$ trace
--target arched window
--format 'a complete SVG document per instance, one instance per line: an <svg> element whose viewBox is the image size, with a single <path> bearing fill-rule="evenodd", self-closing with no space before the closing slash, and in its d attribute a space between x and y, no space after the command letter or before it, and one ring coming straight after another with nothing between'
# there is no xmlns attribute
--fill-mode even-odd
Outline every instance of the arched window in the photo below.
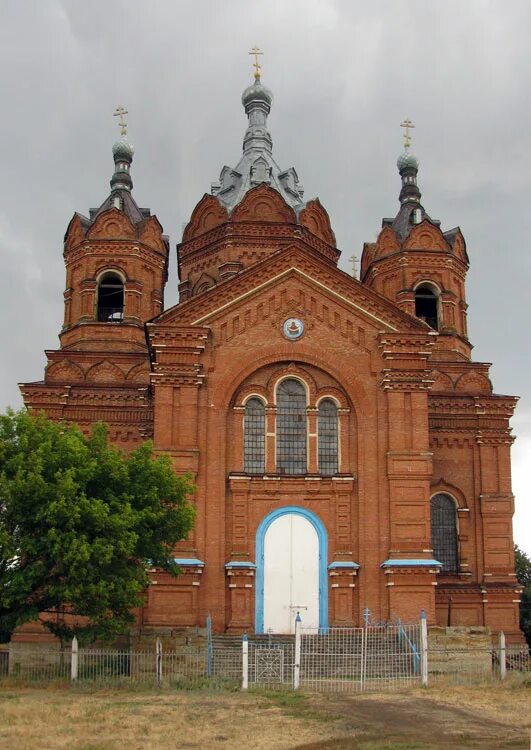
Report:
<svg viewBox="0 0 531 750"><path fill-rule="evenodd" d="M124 304L124 285L119 275L113 272L108 272L101 277L98 287L97 312L97 320L101 322L121 322L123 318Z"/></svg>
<svg viewBox="0 0 531 750"><path fill-rule="evenodd" d="M306 395L304 387L301 382L295 379L285 379L279 385L277 391L277 472L284 474L305 474L307 470L307 440Z"/></svg>
<svg viewBox="0 0 531 750"><path fill-rule="evenodd" d="M330 399L325 399L319 403L318 416L318 464L320 473L326 475L332 475L338 473L338 424L337 405Z"/></svg>
<svg viewBox="0 0 531 750"><path fill-rule="evenodd" d="M433 553L435 559L442 563L442 573L458 573L457 517L456 506L451 497L443 493L439 493L431 498L431 530Z"/></svg>
<svg viewBox="0 0 531 750"><path fill-rule="evenodd" d="M439 330L438 319L438 296L435 290L428 284L421 284L415 291L415 315L436 330Z"/></svg>
<svg viewBox="0 0 531 750"><path fill-rule="evenodd" d="M244 420L244 471L249 473L258 474L265 474L265 408L263 403L259 398L253 397L248 400L245 405Z"/></svg>

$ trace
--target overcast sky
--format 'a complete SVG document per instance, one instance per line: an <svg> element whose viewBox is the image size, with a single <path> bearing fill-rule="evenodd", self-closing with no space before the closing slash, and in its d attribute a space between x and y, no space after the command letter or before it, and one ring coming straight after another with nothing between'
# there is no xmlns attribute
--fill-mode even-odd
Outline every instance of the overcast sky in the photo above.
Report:
<svg viewBox="0 0 531 750"><path fill-rule="evenodd" d="M426 211L446 229L461 226L472 265L468 274L469 332L476 360L494 363L491 372L495 392L521 396L514 421L513 482L516 496L515 539L531 554L531 360L529 335L531 286L531 57L529 46L531 3L527 0L371 0L90 0L0 0L0 169L0 300L0 407L22 404L16 383L42 379L45 348L55 348L63 313L64 271L61 242L71 215L99 205L108 194L113 165L110 147L119 134L113 111L119 103L128 108L129 137L136 150L132 171L136 202L153 210L171 239L173 272L166 293L166 308L177 301L174 247L193 208L226 163L233 167L239 159L246 120L240 101L241 92L252 80L250 48L256 44L264 50L262 80L276 96L269 121L276 159L283 169L294 165L309 197L318 196L329 212L346 271L348 256L361 253L362 242L374 240L383 218L397 212L400 183L395 161L402 148L401 122L406 116L414 120L413 149L420 161L419 183Z"/></svg>

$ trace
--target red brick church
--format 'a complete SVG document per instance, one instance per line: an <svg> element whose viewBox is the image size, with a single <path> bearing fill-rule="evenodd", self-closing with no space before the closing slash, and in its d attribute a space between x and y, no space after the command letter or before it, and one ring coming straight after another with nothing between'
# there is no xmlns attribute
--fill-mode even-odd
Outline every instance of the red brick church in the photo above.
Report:
<svg viewBox="0 0 531 750"><path fill-rule="evenodd" d="M26 406L89 428L95 420L108 422L112 440L126 450L151 437L158 452L170 455L177 472L191 472L196 479L196 530L175 552L183 573L177 580L156 571L138 622L143 628L202 626L210 613L215 631L290 632L297 610L307 628L360 624L366 607L376 621L417 620L423 607L430 623L487 626L517 639L519 590L514 573L509 422L516 398L493 394L488 364L473 361L467 332L465 286L468 258L461 229L444 230L425 210L417 182L418 162L408 146L397 161L401 183L398 214L384 220L377 240L363 247L359 281L338 268L339 253L327 211L317 199L306 200L295 168L281 169L275 161L267 120L273 99L258 73L241 98L248 120L241 159L235 167L224 166L211 192L198 201L178 246L179 304L163 310L170 243L156 217L133 200L131 172L133 149L125 135L112 147L115 166L109 197L88 215L74 214L63 241L66 271L65 312L58 350L48 351L44 381L21 385Z"/></svg>

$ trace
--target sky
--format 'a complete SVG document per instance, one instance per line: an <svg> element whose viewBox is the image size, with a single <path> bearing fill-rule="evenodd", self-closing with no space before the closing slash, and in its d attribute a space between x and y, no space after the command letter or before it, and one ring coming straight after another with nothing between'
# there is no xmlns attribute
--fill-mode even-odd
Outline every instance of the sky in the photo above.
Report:
<svg viewBox="0 0 531 750"><path fill-rule="evenodd" d="M531 363L528 302L531 296L531 56L528 51L531 4L526 0L260 0L9 0L0 0L0 236L0 408L21 406L17 383L42 379L45 361L43 350L56 348L63 314L64 269L62 240L71 215L100 205L108 194L113 165L111 147L119 134L114 109L121 103L128 109L128 135L136 150L132 170L135 199L157 215L172 243L171 273L164 306L177 303L175 246L193 209L225 164L234 166L240 157L246 120L239 97L252 78L250 50L256 44L263 50L262 80L275 94L269 122L276 160L284 170L294 165L309 199L318 196L328 211L342 255L341 268L349 270L348 258L377 236L382 218L397 213L400 181L395 162L402 149L401 122L408 116L415 124L412 149L420 161L419 180L424 208L447 229L459 225L464 233L471 264L467 280L468 321L474 360L494 363L490 372L496 393L521 396L512 425L517 439L512 450L516 542L531 554Z"/></svg>

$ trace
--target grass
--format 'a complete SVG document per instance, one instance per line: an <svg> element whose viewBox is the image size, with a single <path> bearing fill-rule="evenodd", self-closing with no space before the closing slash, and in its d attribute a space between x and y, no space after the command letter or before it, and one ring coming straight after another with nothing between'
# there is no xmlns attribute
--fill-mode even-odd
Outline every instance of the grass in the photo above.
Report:
<svg viewBox="0 0 531 750"><path fill-rule="evenodd" d="M525 723L528 719L530 689L522 684L448 688L444 686L393 693L353 695L337 694L316 695L283 691L253 690L246 693L202 688L196 691L113 688L73 689L57 684L46 688L12 685L0 687L0 750L114 750L209 750L251 747L256 750L439 750L527 748Z"/></svg>

